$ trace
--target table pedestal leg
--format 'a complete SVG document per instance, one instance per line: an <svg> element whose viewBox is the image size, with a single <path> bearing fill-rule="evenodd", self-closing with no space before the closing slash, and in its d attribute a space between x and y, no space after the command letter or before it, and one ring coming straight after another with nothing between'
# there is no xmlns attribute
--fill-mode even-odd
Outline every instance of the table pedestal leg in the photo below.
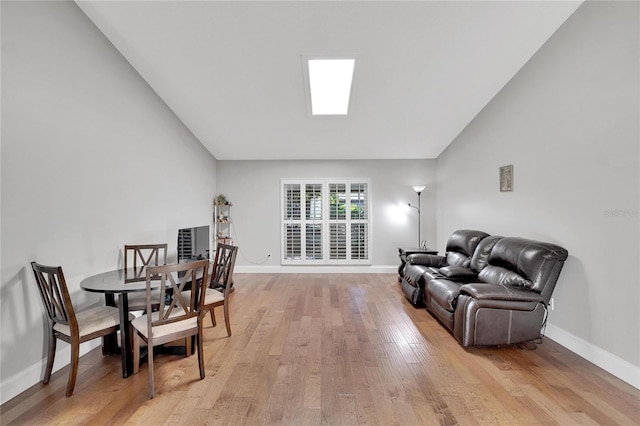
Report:
<svg viewBox="0 0 640 426"><path fill-rule="evenodd" d="M102 342L103 342L102 349L103 356L105 355L114 354L118 353L117 336L117 332L103 337ZM113 294L105 294L105 306L116 306L114 296Z"/></svg>
<svg viewBox="0 0 640 426"><path fill-rule="evenodd" d="M131 339L131 325L129 319L128 299L127 293L119 293L120 317L121 351L122 365L122 373L124 379L133 373L133 361Z"/></svg>

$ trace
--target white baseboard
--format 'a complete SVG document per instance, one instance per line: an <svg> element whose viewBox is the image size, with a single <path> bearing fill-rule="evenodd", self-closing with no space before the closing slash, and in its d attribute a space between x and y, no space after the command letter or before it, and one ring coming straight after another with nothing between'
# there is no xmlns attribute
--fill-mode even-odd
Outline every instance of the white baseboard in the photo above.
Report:
<svg viewBox="0 0 640 426"><path fill-rule="evenodd" d="M234 271L238 273L278 273L282 274L289 273L307 273L311 274L316 273L351 273L355 274L376 273L397 273L398 269L398 265L347 265L343 266L339 265L317 266L309 265L302 266L264 265L236 265Z"/></svg>
<svg viewBox="0 0 640 426"><path fill-rule="evenodd" d="M546 328L546 336L568 349L615 376L636 388L640 390L640 366L635 365L560 328L549 323Z"/></svg>
<svg viewBox="0 0 640 426"><path fill-rule="evenodd" d="M9 378L3 378L0 387L0 404L3 404L28 389L42 380L46 364L46 358L30 366ZM69 345L59 340L52 373L70 364L71 349ZM97 347L101 346L101 339L95 339L84 343L80 347L80 357ZM66 379L65 377L65 390L66 388ZM62 391L64 396L64 388Z"/></svg>

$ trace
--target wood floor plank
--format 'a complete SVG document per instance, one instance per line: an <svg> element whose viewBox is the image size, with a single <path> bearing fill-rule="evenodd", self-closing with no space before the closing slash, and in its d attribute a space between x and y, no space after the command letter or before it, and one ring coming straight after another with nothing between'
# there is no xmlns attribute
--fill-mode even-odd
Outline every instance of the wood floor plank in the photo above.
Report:
<svg viewBox="0 0 640 426"><path fill-rule="evenodd" d="M102 356L99 348L82 357L74 396L64 397L68 368L55 372L49 385L38 384L0 407L0 424L93 424L333 425L350 424L373 425L567 425L612 424L631 425L640 423L640 392L547 338L537 345L464 349L427 310L413 307L403 295L394 274L234 274L235 289L230 300L232 336L227 338L222 311L217 311L218 326L214 327L206 320L204 333L205 379L199 377L197 356L158 354L155 359L156 397L149 400L147 364L137 374L122 380L119 356Z"/></svg>

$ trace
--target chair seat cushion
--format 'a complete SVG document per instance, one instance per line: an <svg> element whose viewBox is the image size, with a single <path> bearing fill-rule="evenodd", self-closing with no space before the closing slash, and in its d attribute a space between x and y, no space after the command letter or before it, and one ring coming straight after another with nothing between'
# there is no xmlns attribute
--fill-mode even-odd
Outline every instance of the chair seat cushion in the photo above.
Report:
<svg viewBox="0 0 640 426"><path fill-rule="evenodd" d="M152 329L152 338L157 338L198 327L197 317L196 316L166 324L153 326ZM148 314L144 314L134 319L131 323L135 329L139 331L145 338L149 339L147 320ZM169 317L174 317L184 315L184 311L181 309L175 309ZM157 321L159 318L159 312L152 312L152 321Z"/></svg>
<svg viewBox="0 0 640 426"><path fill-rule="evenodd" d="M75 313L78 324L80 337L88 335L98 331L119 325L120 321L119 316L119 309L111 306L99 306ZM68 325L58 323L52 328L56 331L62 334L69 336L71 335L70 327Z"/></svg>
<svg viewBox="0 0 640 426"><path fill-rule="evenodd" d="M204 305L208 305L224 301L224 294L219 291L211 288L207 288L206 291ZM183 291L183 296L186 300L190 300L191 294L191 290Z"/></svg>

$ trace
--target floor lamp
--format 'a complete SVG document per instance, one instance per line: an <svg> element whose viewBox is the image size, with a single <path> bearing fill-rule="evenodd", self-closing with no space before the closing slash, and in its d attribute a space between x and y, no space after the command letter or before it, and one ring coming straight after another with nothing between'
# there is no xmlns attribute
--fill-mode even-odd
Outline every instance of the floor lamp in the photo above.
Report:
<svg viewBox="0 0 640 426"><path fill-rule="evenodd" d="M418 248L421 248L420 243L421 245L421 209L420 211L421 205L421 192L425 189L425 185L415 185L411 187L413 188L413 190L417 193L418 197L418 207L414 206L409 203L409 207L415 208L418 212Z"/></svg>

